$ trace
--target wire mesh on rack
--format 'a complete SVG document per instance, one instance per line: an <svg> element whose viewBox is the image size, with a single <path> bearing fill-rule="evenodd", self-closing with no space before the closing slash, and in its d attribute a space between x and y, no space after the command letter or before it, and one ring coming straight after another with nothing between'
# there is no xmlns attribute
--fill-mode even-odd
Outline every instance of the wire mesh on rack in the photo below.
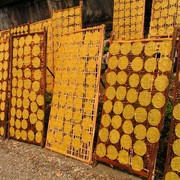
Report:
<svg viewBox="0 0 180 180"><path fill-rule="evenodd" d="M104 25L96 27L81 30L68 34L64 35L60 38L59 55L59 61L57 61L56 68L55 84L54 88L50 118L47 136L46 148L63 154L69 156L87 163L90 163L92 159L93 142L97 113L99 92L99 88L101 65L101 61L103 48L104 30Z"/></svg>
<svg viewBox="0 0 180 180"><path fill-rule="evenodd" d="M150 28L149 37L156 37L165 36L169 37L173 35L174 27L174 25L176 25L180 24L180 4L178 0L173 0L175 1L169 0L153 0L152 7L151 20L150 24Z"/></svg>
<svg viewBox="0 0 180 180"><path fill-rule="evenodd" d="M131 172L135 173L150 179L152 178L154 171L161 130L163 125L169 82L172 66L172 56L171 58L172 44L171 39L163 39L157 40L148 39L146 40L142 40L118 42L113 42L110 46L110 57L108 63L108 71L106 77L106 81L107 81L103 107L101 122L99 131L95 157L98 160L126 169Z"/></svg>
<svg viewBox="0 0 180 180"><path fill-rule="evenodd" d="M34 144L43 146L44 126L45 91L46 73L46 31L39 33L33 33L25 35L12 36L10 45L11 59L11 85L10 102L9 113L8 137L14 139Z"/></svg>
<svg viewBox="0 0 180 180"><path fill-rule="evenodd" d="M170 131L168 145L168 150L166 160L165 171L165 175L164 179L167 180L175 180L180 179L180 164L179 166L180 160L180 29L179 27L174 31L176 32L174 35L174 41L177 42L176 40L178 39L177 48L178 60L177 58L176 77L174 83L174 88L173 107L173 111L171 123L170 127Z"/></svg>
<svg viewBox="0 0 180 180"><path fill-rule="evenodd" d="M30 24L30 32L32 33L44 31L45 28L47 31L47 53L46 58L47 62L46 79L46 91L50 93L52 93L54 84L54 76L53 78L54 73L54 69L53 54L53 49L52 32L52 28L51 23L52 25L52 20L50 19L45 19L47 20L40 21L33 23Z"/></svg>
<svg viewBox="0 0 180 180"><path fill-rule="evenodd" d="M28 22L27 24L25 24L18 26L10 28L11 35L15 35L28 34L30 29L29 24Z"/></svg>
<svg viewBox="0 0 180 180"><path fill-rule="evenodd" d="M9 69L9 38L8 38L6 33L1 35L0 34L0 136L4 137L6 136L7 122L7 108L8 104L7 99L8 91L8 87ZM1 36L2 35L2 38Z"/></svg>
<svg viewBox="0 0 180 180"><path fill-rule="evenodd" d="M139 39L143 38L144 34L144 25L145 5L145 0L134 0L130 1L124 0L114 0L114 7L113 20L113 24L114 40L122 40Z"/></svg>

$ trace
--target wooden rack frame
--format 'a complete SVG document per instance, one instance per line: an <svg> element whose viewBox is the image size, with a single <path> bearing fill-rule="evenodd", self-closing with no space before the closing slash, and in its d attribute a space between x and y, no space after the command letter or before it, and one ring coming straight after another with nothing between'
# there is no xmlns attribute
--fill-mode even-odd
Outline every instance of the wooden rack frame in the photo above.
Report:
<svg viewBox="0 0 180 180"><path fill-rule="evenodd" d="M99 88L102 55L103 49L104 29L104 25L96 27L89 28L73 32L73 33L63 35L60 40L59 53L59 60L57 63L56 68L55 83L49 124L46 144L46 148L77 159L86 163L91 163L92 159L93 143L97 113L98 106ZM87 47L87 50L94 48L98 51L91 55L91 52L83 54L82 49ZM90 85L87 78L93 75L94 81ZM89 88L93 90L89 92L92 93L92 97L87 96L87 91L85 90ZM88 68L88 64L90 60L95 64L91 67L90 65L91 72ZM89 108L90 110L86 111L86 106L89 102L93 106ZM81 102L79 107L76 106L78 102L74 100L78 99ZM87 139L83 140L83 133L88 135ZM72 41L69 40L75 36L80 36L80 38L76 38ZM76 52L72 58L71 50L73 50ZM71 82L72 79L71 74L73 74L76 78ZM68 106L68 102L69 97L72 101ZM80 117L76 117L74 116L80 112ZM69 69L72 64L74 65L72 70ZM76 142L80 143L76 149ZM66 76L64 80L64 74L67 74L67 78ZM91 37L88 43L86 40ZM69 65L67 68L65 64ZM75 129L78 127L80 130ZM75 59L76 63L73 63ZM66 117L70 114L70 117ZM88 121L86 124L86 119Z"/></svg>
<svg viewBox="0 0 180 180"><path fill-rule="evenodd" d="M155 168L157 152L158 148L159 141L154 143L150 143L146 137L142 140L145 142L147 149L146 153L142 157L144 165L144 168L140 171L133 170L131 163L131 159L136 153L134 152L133 145L138 139L136 137L134 131L128 135L131 137L132 143L131 147L127 151L129 155L129 163L126 165L120 163L116 157L114 161L110 159L106 156L100 157L97 153L97 148L99 144L104 144L106 149L109 145L113 145L117 149L118 154L119 151L125 149L121 147L120 140L122 135L126 134L123 129L121 125L117 130L120 134L120 138L117 144L112 144L109 138L106 142L102 142L99 135L96 148L95 157L96 160L100 161L117 166L144 177L150 180L153 177ZM134 73L138 74L139 78L139 85L135 88L138 93L138 97L141 92L145 89L140 85L140 81L142 77L148 73L143 65L142 71L141 69L139 72L134 72L131 66L133 59L140 56L143 60L144 65L145 62L148 58L153 57L156 59L156 63L158 63L159 59L162 55L160 53L159 48L160 44L164 41L172 41L172 39L146 39L146 40L122 41L113 42L114 43L118 43L120 46L124 44L130 43L131 46L135 43L139 42L143 44L142 52L138 55L134 55L131 51L126 55L119 53L115 55L118 59L123 56L127 57L129 61L127 68L122 71L117 66L114 71L109 68L108 69L107 74L111 72L115 72L117 74L120 72L124 72L128 75L127 79ZM153 96L160 91L155 88L154 81L159 75L166 75L169 81L170 80L171 70L167 72L161 72L156 66L156 70L150 73L154 76L153 84L151 88L147 91L151 93L151 101ZM165 104L159 110L161 113L161 119L159 123L156 127L159 131L160 134L163 126L167 97L168 96L169 84L163 92L162 92L165 98ZM146 106L141 106L141 105L138 99L134 103L130 103L126 98L121 101L124 107L123 108L127 105L132 105L135 109L139 107L143 107L147 113L154 108L155 109L157 108L153 106L152 102ZM158 47L155 53L151 56L147 56L144 51L149 42L155 42ZM130 120L132 123L134 129L136 125L141 124L147 129L153 127L149 122L147 118L144 122L140 123L135 120L135 116ZM128 91L131 87L128 81L122 86L125 87ZM109 132L114 129L111 124L106 128ZM122 125L125 120L123 113L118 115L122 118ZM169 57L172 62L173 57L172 53L170 53L166 56ZM111 110L109 114L111 118L116 114ZM116 82L115 85L112 85L115 89L119 87L119 83ZM115 97L112 101L112 105L119 100ZM105 128L101 122L99 132L103 128ZM105 94L104 103L109 99ZM103 116L105 113L104 108L101 115ZM110 86L107 81L106 89ZM112 56L110 53L109 60Z"/></svg>
<svg viewBox="0 0 180 180"><path fill-rule="evenodd" d="M9 120L8 129L8 138L10 138L29 143L39 145L42 147L44 146L44 116L45 104L46 70L46 39L47 35L45 30L44 32L32 33L27 35L23 35L11 36L10 43L10 50L11 54L10 58L11 64L11 72L10 83L11 81L10 90L11 88L10 96L10 100L8 122ZM29 55L29 62L25 60L24 52L20 57L18 50L26 45L23 43L21 45L18 43L24 39L26 43L26 38L29 38L26 46L29 46L30 50ZM16 77L18 70L22 71L22 76L19 80L22 80L22 87L17 85L20 83L13 83L19 81ZM30 77L25 77L25 69L30 69ZM19 89L23 94L13 94L13 89L15 90ZM34 92L35 100L30 99L30 92ZM22 106L18 107L17 102L18 96L21 103L22 101ZM15 63L21 60L23 62L22 67ZM17 110L21 111L21 116L19 118L18 115ZM28 115L25 119L22 112L26 110L25 115ZM37 109L33 110L32 111L33 105L37 105ZM39 70L38 74L35 78L34 72ZM40 58L35 61L39 64L35 64L34 58ZM28 102L24 107L25 99ZM13 105L13 97L16 103ZM37 98L39 97L40 99L38 104ZM15 114L12 113L12 108L15 112ZM39 84L39 89L38 87L35 83ZM16 123L17 119L19 121L17 125ZM25 81L30 80L26 83L25 87ZM30 118L31 113L34 115ZM17 56L15 51L18 51ZM17 42L15 46L15 41L19 41ZM32 123L30 119L35 122ZM23 124L23 119L26 123L24 121L24 127ZM37 115L39 111L39 116ZM19 59L17 58L19 55Z"/></svg>
<svg viewBox="0 0 180 180"><path fill-rule="evenodd" d="M178 124L179 124L179 120L176 119L172 113L172 118L171 120L169 137L168 146L168 150L166 160L165 170L164 179L169 178L173 179L173 175L179 177L180 179L180 172L176 171L173 170L171 166L171 162L174 157L179 157L174 152L173 148L172 148L175 141L179 139L180 139L180 137L177 137L175 129ZM180 104L180 27L176 25L173 37L174 47L175 51L176 50L178 57L177 56L176 71L176 76L173 84L174 84L173 105L173 109L174 111L174 107L178 104ZM172 176L169 174L172 173Z"/></svg>

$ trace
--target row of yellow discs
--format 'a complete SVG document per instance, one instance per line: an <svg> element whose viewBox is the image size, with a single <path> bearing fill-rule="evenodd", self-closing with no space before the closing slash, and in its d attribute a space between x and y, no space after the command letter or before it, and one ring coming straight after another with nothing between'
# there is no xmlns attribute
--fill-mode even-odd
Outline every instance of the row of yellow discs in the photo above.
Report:
<svg viewBox="0 0 180 180"><path fill-rule="evenodd" d="M174 154L172 159L171 160L170 164L172 171L167 173L165 177L165 180L171 180L171 179L175 180L179 180L179 178L180 178L176 172L180 173L180 165L179 167L180 159L180 122L179 124L180 118L180 103L176 104L173 110L174 123L176 124L175 127L175 137L176 137L174 142L172 144L172 150Z"/></svg>
<svg viewBox="0 0 180 180"><path fill-rule="evenodd" d="M81 7L76 7L78 8L70 8L63 11L58 11L53 13L53 18L52 16L53 20L56 19L67 18L73 16L80 16L81 12Z"/></svg>
<svg viewBox="0 0 180 180"><path fill-rule="evenodd" d="M96 148L96 152L99 157L107 157L111 160L115 160L117 159L121 164L128 165L130 164L133 170L137 171L141 171L144 167L143 157L142 159L142 157L138 155L134 155L133 157L129 155L129 152L124 149L118 151L116 147L112 145L110 145L106 147L105 144L101 143L99 144L98 144ZM143 141L136 141L134 145L134 147L137 152L138 153L142 153L144 154L146 150L146 146L143 145L145 145ZM126 142L123 143L126 144Z"/></svg>
<svg viewBox="0 0 180 180"><path fill-rule="evenodd" d="M72 43L72 46L74 49L77 48L81 49L84 45L86 50L87 49L87 45L90 44L88 47L88 48L92 46L92 47L96 44L100 43L100 38L99 40L100 34L100 32L99 31L95 31L93 32L86 32L86 34L83 33L83 32L71 34L67 36L64 36L66 35L60 37L60 40L61 44L66 44L70 46ZM64 46L64 49L66 49L66 51L71 51L71 49L69 49L67 50Z"/></svg>
<svg viewBox="0 0 180 180"><path fill-rule="evenodd" d="M16 67L20 68L24 67L25 68L24 66L31 66L31 65L35 68L39 68L41 64L40 58L39 57L35 57L31 59L32 58L28 55L26 56L22 57L24 58L20 58L16 59L18 58L13 58L13 67L18 68ZM24 70L27 71L29 70ZM22 71L21 69L20 71Z"/></svg>
<svg viewBox="0 0 180 180"><path fill-rule="evenodd" d="M39 132L35 133L31 130L28 131L28 132L24 130L15 129L14 127L10 127L10 136L13 137L15 136L17 139L21 139L25 141L27 140L32 141L37 141L35 142L40 143L42 140L42 132Z"/></svg>
<svg viewBox="0 0 180 180"><path fill-rule="evenodd" d="M159 43L151 41L150 40L147 44L141 43L143 42L138 42L132 43L132 44L127 42L127 43L120 44L116 42L112 43L110 46L110 47L109 51L111 55L118 55L116 54L126 55L130 53L131 53L136 56L142 53L143 53L147 56L152 56L157 53L159 52L162 55L166 56L170 54L172 49L172 42L170 41L164 41Z"/></svg>
<svg viewBox="0 0 180 180"><path fill-rule="evenodd" d="M0 52L8 51L9 47L9 43L8 42L6 43L0 43ZM1 52L1 54L2 54L2 53Z"/></svg>

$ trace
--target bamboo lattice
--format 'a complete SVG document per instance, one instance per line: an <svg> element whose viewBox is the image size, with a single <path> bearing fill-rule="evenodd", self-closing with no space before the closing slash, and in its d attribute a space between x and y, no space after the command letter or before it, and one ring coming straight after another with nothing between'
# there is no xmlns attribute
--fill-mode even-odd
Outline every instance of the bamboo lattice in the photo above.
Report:
<svg viewBox="0 0 180 180"><path fill-rule="evenodd" d="M102 51L103 47L104 29L104 25L97 27L81 30L61 36L59 40L60 44L58 54L59 61L57 61L56 68L55 84L54 89L48 130L47 137L46 148L63 154L69 156L87 163L90 163L92 159L93 141L97 114L99 90L99 86L101 66Z"/></svg>
<svg viewBox="0 0 180 180"><path fill-rule="evenodd" d="M144 35L144 25L145 5L145 0L114 0L114 7L113 20L113 24L114 40L123 40L138 39L142 39Z"/></svg>
<svg viewBox="0 0 180 180"><path fill-rule="evenodd" d="M176 180L180 179L180 165L179 167L180 159L180 40L177 45L177 50L178 54L177 65L176 74L174 82L174 90L172 118L170 127L169 140L168 145L168 149L166 161L165 170L165 175L164 179L167 180ZM178 27L177 32L177 33L174 40L175 42L178 36L179 39L180 34L180 30Z"/></svg>
<svg viewBox="0 0 180 180"><path fill-rule="evenodd" d="M149 37L153 37L168 36L168 37L173 35L174 29L174 25L179 25L180 23L180 2L177 0L153 0L152 9L152 13L151 17L150 28Z"/></svg>
<svg viewBox="0 0 180 180"><path fill-rule="evenodd" d="M30 143L39 145L43 146L44 126L44 114L45 100L44 95L45 95L46 59L46 35L45 31L40 33L35 33L24 35L12 36L10 49L11 55L11 83L9 115L8 137L18 140Z"/></svg>
<svg viewBox="0 0 180 180"><path fill-rule="evenodd" d="M172 44L171 39L154 40L148 39L147 40L143 40L120 42L113 42L110 46L110 57L108 63L108 71L106 77L106 81L107 81L103 107L101 122L98 137L98 141L96 149L96 159L113 165L118 166L145 177L151 179L153 175L155 166L159 139L163 123L170 77L172 66L172 56L171 58Z"/></svg>

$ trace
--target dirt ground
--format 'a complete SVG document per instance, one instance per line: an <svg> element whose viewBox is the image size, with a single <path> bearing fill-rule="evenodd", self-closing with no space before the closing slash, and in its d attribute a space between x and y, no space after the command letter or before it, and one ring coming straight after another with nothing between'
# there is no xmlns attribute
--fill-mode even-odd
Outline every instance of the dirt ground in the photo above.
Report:
<svg viewBox="0 0 180 180"><path fill-rule="evenodd" d="M57 180L55 179L62 180L140 180L141 178L132 175L122 171L103 164L99 163L94 167L85 164L81 162L71 158L52 152L44 148L41 148L37 146L33 145L12 140L6 140L4 141L0 139L0 180L50 180Z"/></svg>

